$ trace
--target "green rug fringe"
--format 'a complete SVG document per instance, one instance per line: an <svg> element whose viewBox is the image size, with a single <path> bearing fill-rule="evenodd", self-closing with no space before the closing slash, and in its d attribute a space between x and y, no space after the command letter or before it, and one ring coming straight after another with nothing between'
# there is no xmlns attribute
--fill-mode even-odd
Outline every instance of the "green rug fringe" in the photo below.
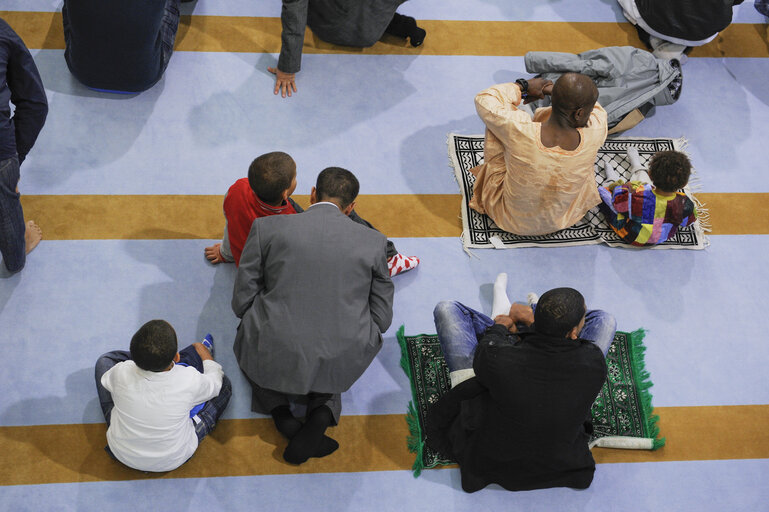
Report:
<svg viewBox="0 0 769 512"><path fill-rule="evenodd" d="M659 419L658 415L653 414L652 395L649 389L654 385L651 381L649 372L645 369L645 354L646 348L643 342L647 331L642 328L629 334L631 353L631 362L640 396L641 404L645 420L644 429L647 437L653 440L653 451L665 445L666 438L658 438L660 431L658 424Z"/></svg>
<svg viewBox="0 0 769 512"><path fill-rule="evenodd" d="M424 468L423 461L423 450L424 444L422 440L422 433L420 424L414 404L416 400L416 394L411 373L404 331L405 331L405 325L401 325L396 334L401 351L400 367L403 369L409 380L412 398L409 402L406 417L409 433L407 437L407 444L409 452L416 454L416 458L412 467L413 475L416 479Z"/></svg>

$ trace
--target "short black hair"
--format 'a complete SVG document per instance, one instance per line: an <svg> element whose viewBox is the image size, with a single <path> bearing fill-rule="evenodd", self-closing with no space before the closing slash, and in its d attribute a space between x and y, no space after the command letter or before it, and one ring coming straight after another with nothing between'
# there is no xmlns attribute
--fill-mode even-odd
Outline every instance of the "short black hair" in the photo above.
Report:
<svg viewBox="0 0 769 512"><path fill-rule="evenodd" d="M250 186L259 199L271 205L278 205L282 200L282 193L291 187L292 182L296 175L296 164L290 155L283 152L272 152L261 155L254 160L249 167L248 178Z"/></svg>
<svg viewBox="0 0 769 512"><path fill-rule="evenodd" d="M584 298L580 292L572 288L564 288L551 289L544 293L537 303L534 315L534 328L537 333L554 337L566 337L570 331L580 323L586 312L586 307Z"/></svg>
<svg viewBox="0 0 769 512"><path fill-rule="evenodd" d="M678 151L667 150L655 153L652 158L649 165L649 175L655 187L667 192L674 192L685 187L689 180L692 166L690 161L686 154Z"/></svg>
<svg viewBox="0 0 769 512"><path fill-rule="evenodd" d="M347 208L356 198L359 192L359 182L352 172L342 168L336 167L328 167L322 171L318 176L316 184L316 197L318 201L326 201L334 199L338 202L338 206L343 210Z"/></svg>
<svg viewBox="0 0 769 512"><path fill-rule="evenodd" d="M580 73L570 72L562 75L556 81L552 89L551 100L554 111L567 112L582 108L593 107L599 95L597 87L593 81L587 76Z"/></svg>
<svg viewBox="0 0 769 512"><path fill-rule="evenodd" d="M151 320L140 327L131 339L130 348L131 358L139 368L148 371L159 372L165 370L172 362L177 352L177 337L174 329L169 323L163 320Z"/></svg>

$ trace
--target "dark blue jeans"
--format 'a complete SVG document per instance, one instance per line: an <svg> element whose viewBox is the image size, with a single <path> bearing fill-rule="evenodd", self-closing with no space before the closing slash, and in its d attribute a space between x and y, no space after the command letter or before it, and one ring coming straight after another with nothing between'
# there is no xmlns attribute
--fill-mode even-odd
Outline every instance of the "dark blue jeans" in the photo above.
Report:
<svg viewBox="0 0 769 512"><path fill-rule="evenodd" d="M2 254L3 262L8 271L14 273L20 271L24 267L26 259L25 234L25 223L19 194L16 190L20 177L20 170L18 158L13 157L8 159L0 161L0 254Z"/></svg>
<svg viewBox="0 0 769 512"><path fill-rule="evenodd" d="M194 407L193 411L197 411L191 418L194 424L199 442L214 429L217 422L227 405L231 397L232 391L230 380L224 375L220 394L206 402L200 409ZM97 361L95 368L95 375L97 392L106 423L109 427L111 411L114 405L110 392L102 386L101 379L104 374L117 363L131 359L130 352L117 350L109 352L101 356ZM194 346L190 345L179 352L180 358L179 364L191 366L203 374L203 366L202 361Z"/></svg>
<svg viewBox="0 0 769 512"><path fill-rule="evenodd" d="M442 301L435 306L434 313L434 319L440 343L444 353L449 371L454 371L472 368L474 355L478 342L488 327L495 323L491 318L456 301ZM579 334L580 338L594 342L606 356L616 331L616 321L612 315L600 310L587 310L585 324Z"/></svg>

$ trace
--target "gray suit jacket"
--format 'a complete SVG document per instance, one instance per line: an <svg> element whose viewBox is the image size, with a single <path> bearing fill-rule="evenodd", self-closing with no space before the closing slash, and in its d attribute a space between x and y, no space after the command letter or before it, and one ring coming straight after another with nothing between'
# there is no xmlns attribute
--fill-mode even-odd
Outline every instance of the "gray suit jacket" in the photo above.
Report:
<svg viewBox="0 0 769 512"><path fill-rule="evenodd" d="M391 325L394 287L389 277L385 256L386 237L380 233L355 223L331 204L319 204L300 214L264 217L254 221L243 251L236 277L232 301L233 312L241 319L234 346L235 354L241 368L252 381L262 387L290 394L323 393L340 393L347 390L362 374L381 348L383 332Z"/></svg>
<svg viewBox="0 0 769 512"><path fill-rule="evenodd" d="M358 47L370 47L379 40L392 19L397 7L406 0L283 0L281 19L282 23L282 46L278 64L280 70L287 73L294 73L300 70L302 50L306 25L310 27L315 35L325 42L340 45Z"/></svg>

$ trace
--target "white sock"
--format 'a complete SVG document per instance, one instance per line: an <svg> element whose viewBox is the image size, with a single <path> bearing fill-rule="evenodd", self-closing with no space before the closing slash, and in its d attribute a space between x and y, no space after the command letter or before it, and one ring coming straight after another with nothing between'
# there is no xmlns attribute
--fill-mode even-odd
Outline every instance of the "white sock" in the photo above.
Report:
<svg viewBox="0 0 769 512"><path fill-rule="evenodd" d="M638 169L631 175L630 180L631 181L639 182L644 183L652 183L651 179L646 170L644 169Z"/></svg>
<svg viewBox="0 0 769 512"><path fill-rule="evenodd" d="M614 166L614 165L610 158L604 155L601 160L605 175L609 182L612 183L617 181L621 179L621 177Z"/></svg>
<svg viewBox="0 0 769 512"><path fill-rule="evenodd" d="M499 273L496 279L493 288L493 297L491 318L494 318L499 315L505 315L509 314L511 303L508 298L506 289L507 287L507 281L508 277L506 273Z"/></svg>
<svg viewBox="0 0 769 512"><path fill-rule="evenodd" d="M451 386L452 388L456 386L462 382L471 378L475 377L474 370L471 368L453 371L449 374Z"/></svg>
<svg viewBox="0 0 769 512"><path fill-rule="evenodd" d="M636 148L632 147L629 147L626 152L629 162L631 175L637 171L641 169L645 169L642 163L641 164L640 156Z"/></svg>

